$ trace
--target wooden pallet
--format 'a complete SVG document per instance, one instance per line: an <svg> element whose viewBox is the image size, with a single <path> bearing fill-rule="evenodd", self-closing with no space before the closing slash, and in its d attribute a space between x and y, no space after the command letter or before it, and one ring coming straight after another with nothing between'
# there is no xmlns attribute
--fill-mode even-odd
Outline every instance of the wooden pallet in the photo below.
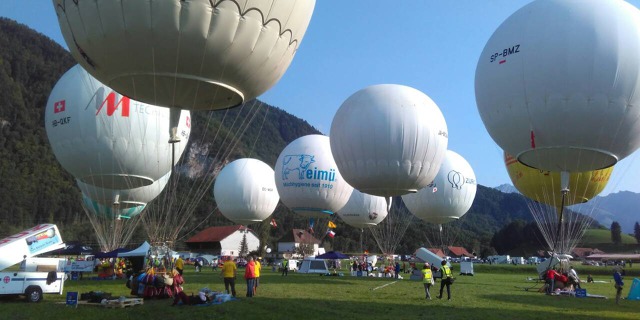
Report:
<svg viewBox="0 0 640 320"><path fill-rule="evenodd" d="M125 299L124 301L120 301L117 299L112 300L108 300L106 304L100 304L103 306L107 308L121 308L130 307L138 305L142 305L145 301L141 298L131 298L129 299Z"/></svg>

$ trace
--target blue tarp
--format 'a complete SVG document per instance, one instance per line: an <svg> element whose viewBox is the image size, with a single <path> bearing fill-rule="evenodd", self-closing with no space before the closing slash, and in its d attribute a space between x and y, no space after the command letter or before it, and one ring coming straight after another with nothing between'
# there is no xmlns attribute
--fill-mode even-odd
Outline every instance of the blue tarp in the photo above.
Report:
<svg viewBox="0 0 640 320"><path fill-rule="evenodd" d="M349 259L349 256L337 251L330 251L320 255L316 256L316 259L328 259L332 260L341 259Z"/></svg>

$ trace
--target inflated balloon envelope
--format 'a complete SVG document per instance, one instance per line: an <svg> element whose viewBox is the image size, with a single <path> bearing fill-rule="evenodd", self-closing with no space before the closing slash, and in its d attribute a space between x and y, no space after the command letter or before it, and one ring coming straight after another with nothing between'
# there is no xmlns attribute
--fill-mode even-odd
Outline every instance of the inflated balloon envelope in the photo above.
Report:
<svg viewBox="0 0 640 320"><path fill-rule="evenodd" d="M99 82L77 64L64 74L54 87L49 97L45 111L45 129L54 154L61 165L77 179L101 188L118 189L129 189L150 185L170 172L174 163L178 161L186 146L190 132L190 111L183 110L179 113L180 119L178 129L182 142L173 145L169 144L169 109L142 103L121 95Z"/></svg>
<svg viewBox="0 0 640 320"><path fill-rule="evenodd" d="M475 174L469 163L460 155L448 149L445 158L435 179L425 188L421 189L418 193L403 195L402 198L409 211L422 220L426 222L437 224L442 224L460 219L470 208L475 198L477 187L477 183Z"/></svg>
<svg viewBox="0 0 640 320"><path fill-rule="evenodd" d="M491 36L479 58L475 78L475 89L478 110L489 134L500 147L526 165L543 170L554 171L581 172L610 167L636 150L640 145L640 52L640 11L628 2L615 0L536 0L525 6L506 19Z"/></svg>
<svg viewBox="0 0 640 320"><path fill-rule="evenodd" d="M505 152L504 157L505 165L510 178L517 190L527 197L535 201L558 208L562 207L562 195L560 187L561 181L560 172L554 172L536 169L526 166L518 161L512 156ZM569 181L569 191L565 196L564 205L567 206L580 203L584 203L593 198L603 191L607 184L613 171L613 166L605 169L583 172L574 172L570 174Z"/></svg>
<svg viewBox="0 0 640 320"><path fill-rule="evenodd" d="M321 218L331 215L342 208L348 201L353 189L343 178L333 158L328 137L321 135L307 135L293 141L283 149L277 160L275 168L275 179L278 192L283 203L289 208L301 216L311 218Z"/></svg>
<svg viewBox="0 0 640 320"><path fill-rule="evenodd" d="M257 97L275 84L289 67L309 24L316 0L233 0L131 0L111 1L89 0L52 0L65 41L75 59L96 78L115 90L136 100L161 106L195 110L212 110L233 107Z"/></svg>
<svg viewBox="0 0 640 320"><path fill-rule="evenodd" d="M385 197L396 196L414 192L426 186L435 178L444 157L448 142L448 134L446 122L438 106L425 94L411 87L392 84L382 84L367 87L351 95L341 106L333 118L330 132L331 151L337 165L345 180L356 189L368 194Z"/></svg>
<svg viewBox="0 0 640 320"><path fill-rule="evenodd" d="M236 223L244 225L261 222L270 216L276 208L280 198L275 184L274 175L274 170L267 164L257 159L243 158L234 161L228 164L221 170L216 179L213 191L216 203L220 212L228 219Z"/></svg>

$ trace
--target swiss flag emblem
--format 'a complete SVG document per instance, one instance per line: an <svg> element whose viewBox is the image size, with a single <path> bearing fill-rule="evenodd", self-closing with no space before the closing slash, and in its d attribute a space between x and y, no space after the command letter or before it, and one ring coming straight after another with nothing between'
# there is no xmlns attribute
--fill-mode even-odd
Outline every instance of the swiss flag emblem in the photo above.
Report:
<svg viewBox="0 0 640 320"><path fill-rule="evenodd" d="M65 100L60 100L62 101L55 102L54 107L54 113L58 113L66 111L65 110Z"/></svg>

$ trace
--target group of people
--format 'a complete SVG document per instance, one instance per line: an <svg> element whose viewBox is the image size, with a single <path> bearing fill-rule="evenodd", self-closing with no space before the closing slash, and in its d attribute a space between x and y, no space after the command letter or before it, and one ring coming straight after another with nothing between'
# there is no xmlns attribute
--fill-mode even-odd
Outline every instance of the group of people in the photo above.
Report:
<svg viewBox="0 0 640 320"><path fill-rule="evenodd" d="M448 300L451 300L451 285L453 284L454 280L451 269L448 265L446 260L442 260L440 269L442 273L442 277L439 294L437 297L438 299L442 299L443 293L444 288L446 287L447 295ZM424 287L425 293L425 299L431 300L430 289L435 283L435 280L432 268L429 263L425 263L422 270L422 279Z"/></svg>
<svg viewBox="0 0 640 320"><path fill-rule="evenodd" d="M255 296L259 285L260 275L262 267L260 260L260 258L255 258L252 256L247 257L247 264L245 267L244 277L247 287L246 297L251 297ZM221 270L221 275L223 278L226 292L231 294L234 297L236 297L235 281L237 276L237 265L232 259L228 259L223 264Z"/></svg>
<svg viewBox="0 0 640 320"><path fill-rule="evenodd" d="M546 271L544 278L546 283L545 287L545 291L547 294L551 294L558 290L565 290L572 291L576 289L580 289L580 279L572 265L571 267L570 265L569 270L550 268Z"/></svg>

